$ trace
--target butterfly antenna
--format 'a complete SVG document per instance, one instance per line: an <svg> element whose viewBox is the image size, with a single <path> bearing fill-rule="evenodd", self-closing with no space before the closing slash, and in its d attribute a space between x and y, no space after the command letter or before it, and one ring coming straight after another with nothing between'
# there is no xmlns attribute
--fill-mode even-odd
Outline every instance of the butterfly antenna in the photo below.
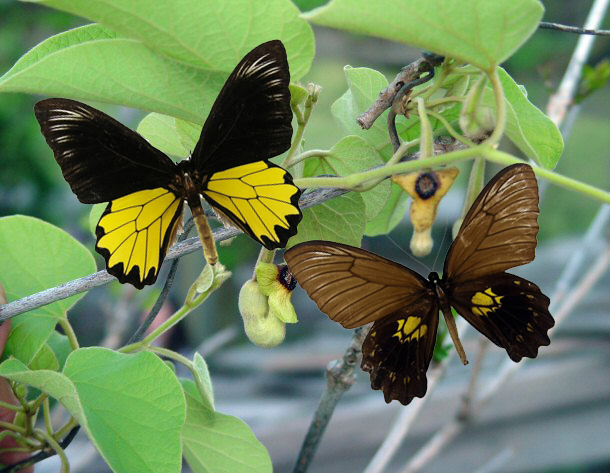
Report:
<svg viewBox="0 0 610 473"><path fill-rule="evenodd" d="M416 258L408 252L398 244L388 235L385 236L399 249L404 253L412 260L421 265L429 272L430 272L430 268L421 261Z"/></svg>
<svg viewBox="0 0 610 473"><path fill-rule="evenodd" d="M437 250L437 253L434 260L433 264L433 268L436 268L436 264L441 250L443 245L446 234L447 233L448 223L446 222L445 224L443 236L441 240L440 244Z"/></svg>

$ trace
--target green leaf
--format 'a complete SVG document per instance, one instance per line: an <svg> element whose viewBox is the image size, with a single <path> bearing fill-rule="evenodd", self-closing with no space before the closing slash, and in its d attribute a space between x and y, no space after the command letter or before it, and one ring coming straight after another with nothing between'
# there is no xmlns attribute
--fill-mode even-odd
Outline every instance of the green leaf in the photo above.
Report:
<svg viewBox="0 0 610 473"><path fill-rule="evenodd" d="M290 248L298 243L313 240L327 240L359 247L361 242L365 227L365 205L361 195L355 193L349 193L332 199L303 211L303 219L299 224L298 234L289 239L286 248Z"/></svg>
<svg viewBox="0 0 610 473"><path fill-rule="evenodd" d="M526 94L502 68L498 68L498 73L504 90L507 110L506 136L528 157L544 168L553 169L557 164L563 152L563 139L559 130L549 117L529 101ZM492 89L488 88L484 97L483 104L495 110L495 102Z"/></svg>
<svg viewBox="0 0 610 473"><path fill-rule="evenodd" d="M291 106L294 107L299 105L305 101L309 95L307 89L299 85L295 84L290 84L289 86L291 97Z"/></svg>
<svg viewBox="0 0 610 473"><path fill-rule="evenodd" d="M202 130L202 126L196 123L191 122L186 120L176 119L176 129L181 143L184 148L189 150L189 153L194 149L199 139Z"/></svg>
<svg viewBox="0 0 610 473"><path fill-rule="evenodd" d="M48 338L47 343L51 349L52 349L59 364L59 368L63 369L68 356L73 351L68 340L67 336L61 334L54 330L50 337Z"/></svg>
<svg viewBox="0 0 610 473"><path fill-rule="evenodd" d="M394 229L400 222L408 210L409 204L409 200L407 194L397 185L391 182L391 189L389 197L383 210L372 220L367 223L365 231L365 235L369 236L386 235Z"/></svg>
<svg viewBox="0 0 610 473"><path fill-rule="evenodd" d="M536 29L544 10L539 0L434 0L380 0L373 2L366 0L334 0L326 5L308 13L304 17L318 24L397 41L476 65L485 70L491 71L515 52Z"/></svg>
<svg viewBox="0 0 610 473"><path fill-rule="evenodd" d="M182 437L184 456L193 473L271 473L273 468L267 450L258 440L247 425L238 418L210 411L203 401L193 381L183 379L182 383L186 399L187 409L186 421L182 430Z"/></svg>
<svg viewBox="0 0 610 473"><path fill-rule="evenodd" d="M57 371L61 368L58 360L54 353L49 344L45 343L37 352L35 357L34 357L29 365L32 370L48 370Z"/></svg>
<svg viewBox="0 0 610 473"><path fill-rule="evenodd" d="M108 203L100 203L96 204L92 204L89 216L89 229L94 237L96 234L96 228L99 221L103 213L108 206Z"/></svg>
<svg viewBox="0 0 610 473"><path fill-rule="evenodd" d="M95 262L89 250L67 233L60 229L44 221L31 217L17 215L0 218L0 282L5 289L8 301L12 301L87 275L95 271ZM6 346L6 354L14 356L26 364L30 363L52 333L58 319L66 316L67 311L86 293L82 293L41 307L15 318Z"/></svg>
<svg viewBox="0 0 610 473"><path fill-rule="evenodd" d="M371 128L367 130L363 130L356 121L357 117L367 110L378 97L380 92L387 87L388 83L386 78L378 71L367 68L354 68L345 65L344 72L348 87L347 91L331 105L331 113L348 133L362 137L381 154L387 160L393 153L387 129L387 117L388 111L386 111L376 120Z"/></svg>
<svg viewBox="0 0 610 473"><path fill-rule="evenodd" d="M201 387L200 393L202 405L210 410L214 411L215 409L213 388L207 364L202 356L197 352L195 352L193 364L197 379L197 385Z"/></svg>
<svg viewBox="0 0 610 473"><path fill-rule="evenodd" d="M100 23L126 36L140 41L154 51L195 68L211 71L224 71L228 75L243 56L252 49L263 42L274 39L282 40L286 48L293 79L299 79L309 70L314 54L313 33L308 23L300 17L300 11L288 0L267 0L263 2L252 0L232 0L229 8L224 0L183 0L179 2L156 2L152 8L149 0L88 0L84 3L71 0L32 0L35 2L72 13Z"/></svg>
<svg viewBox="0 0 610 473"><path fill-rule="evenodd" d="M0 364L0 376L35 387L57 399L84 428L92 441L115 473L157 473L161 471L169 473L181 471L181 450L180 435L185 417L185 401L181 387L172 372L157 356L146 352L135 355L126 355L96 347L76 350L69 356L63 374L47 370L31 371L15 358Z"/></svg>
<svg viewBox="0 0 610 473"><path fill-rule="evenodd" d="M4 377L10 380L29 385L38 389L46 393L60 402L80 424L86 425L82 409L75 386L64 374L49 370L42 370L32 371L17 359L10 359L0 364L0 376Z"/></svg>
<svg viewBox="0 0 610 473"><path fill-rule="evenodd" d="M57 321L57 316L48 314L40 313L41 308L13 319L10 332L5 349L5 355L12 356L29 366L32 364L37 355L39 350L42 350L47 340L54 331Z"/></svg>
<svg viewBox="0 0 610 473"><path fill-rule="evenodd" d="M206 96L210 106L226 79L225 72L211 71L205 72L173 61L157 54L135 40L122 38L100 39L90 39L77 28L48 39L29 52L37 60L28 60L25 66L20 61L0 79L0 92L26 92L119 104L191 120L203 122L202 105Z"/></svg>
<svg viewBox="0 0 610 473"><path fill-rule="evenodd" d="M353 173L364 171L383 164L384 162L379 153L362 138L352 135L343 138L331 148L328 155L321 157L308 159L305 164L305 177L329 174L340 176L346 176ZM378 184L371 190L361 193L365 206L366 221L371 220L380 213L387 201L390 191L390 181L386 179Z"/></svg>
<svg viewBox="0 0 610 473"><path fill-rule="evenodd" d="M47 39L23 55L11 69L0 79L0 83L21 72L36 64L45 57L67 48L83 43L91 41L113 39L119 37L117 33L107 29L100 25L95 24L91 24L62 33L58 34Z"/></svg>
<svg viewBox="0 0 610 473"><path fill-rule="evenodd" d="M176 119L173 117L156 113L150 113L142 119L137 128L137 132L147 139L153 146L169 155L178 157L184 160L189 154L189 150L185 147L181 141L176 128Z"/></svg>
<svg viewBox="0 0 610 473"><path fill-rule="evenodd" d="M180 385L171 370L155 354L144 352L133 355L127 355L96 347L76 350L69 356L63 374L73 385L78 395L85 427L91 440L114 471L123 473L140 472L181 472L181 453L180 434L185 418L185 401Z"/></svg>

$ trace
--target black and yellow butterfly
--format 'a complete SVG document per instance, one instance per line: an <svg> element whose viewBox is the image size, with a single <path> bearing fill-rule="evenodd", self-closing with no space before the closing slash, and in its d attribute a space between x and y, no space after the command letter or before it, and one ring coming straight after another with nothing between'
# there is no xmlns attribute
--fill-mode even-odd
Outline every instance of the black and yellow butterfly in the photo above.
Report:
<svg viewBox="0 0 610 473"><path fill-rule="evenodd" d="M370 373L372 387L383 391L386 403L394 399L406 405L415 397L424 397L427 387L426 372L432 357L435 344L440 308L449 324L454 324L450 306L496 345L505 349L512 360L518 362L523 357L536 358L539 347L550 343L547 332L555 323L548 310L549 300L533 282L505 272L509 268L528 263L534 259L538 226L538 188L534 173L528 164L516 164L503 169L484 188L468 212L445 260L442 279L436 272L431 272L427 280L404 266L359 248L326 241L312 241L299 244L285 252L284 257L292 274L324 313L347 328L354 328L375 321L363 344L362 369Z"/></svg>
<svg viewBox="0 0 610 473"><path fill-rule="evenodd" d="M284 247L288 239L297 232L297 225L302 218L298 203L301 192L293 183L291 174L267 160L289 149L292 135L288 64L283 44L278 39L257 46L241 60L227 80L212 108L194 150L188 159L176 164L166 155L152 146L141 136L100 111L76 101L58 98L42 100L35 105L35 114L45 138L62 170L63 175L80 201L88 204L109 202L96 228L97 241L96 249L106 260L107 270L122 283L128 282L140 289L155 282L162 262L181 225L184 200L191 208L208 262L214 265L218 259L212 235L201 205L201 194L217 212L268 249Z"/></svg>

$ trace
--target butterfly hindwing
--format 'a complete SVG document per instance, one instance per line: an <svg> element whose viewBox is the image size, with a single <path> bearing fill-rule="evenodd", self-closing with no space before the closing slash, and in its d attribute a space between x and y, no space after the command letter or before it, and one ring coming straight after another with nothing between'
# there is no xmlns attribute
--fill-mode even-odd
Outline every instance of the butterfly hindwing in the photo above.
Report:
<svg viewBox="0 0 610 473"><path fill-rule="evenodd" d="M96 250L105 258L108 271L122 283L128 282L140 289L155 282L159 272L161 264L181 225L183 200L165 188L156 188L136 192L114 200L109 203L96 228L97 241Z"/></svg>
<svg viewBox="0 0 610 473"><path fill-rule="evenodd" d="M547 332L555 323L548 310L549 300L533 282L508 273L500 273L457 285L449 296L450 302L457 312L480 332L498 346L506 349L511 359L517 363L523 357L536 358L540 346L547 346L550 342Z"/></svg>
<svg viewBox="0 0 610 473"><path fill-rule="evenodd" d="M526 164L515 164L504 169L491 179L476 199L466 216L457 235L450 248L445 261L443 275L447 285L479 278L486 275L502 272L510 268L531 262L535 257L536 237L539 228L537 218L539 213L537 181L531 167Z"/></svg>
<svg viewBox="0 0 610 473"><path fill-rule="evenodd" d="M387 404L395 399L406 406L415 397L423 397L427 389L426 373L433 355L439 318L439 308L433 297L429 296L420 299L375 322L365 340L362 349L362 369L370 373L371 385L373 389L382 389Z"/></svg>
<svg viewBox="0 0 610 473"><path fill-rule="evenodd" d="M87 204L107 202L134 192L168 185L177 173L175 164L165 154L153 147L141 136L102 112L82 103L72 100L60 98L50 98L38 102L34 108L36 117L41 127L41 131L61 168L64 177L79 200Z"/></svg>
<svg viewBox="0 0 610 473"><path fill-rule="evenodd" d="M216 100L205 123L191 158L193 169L202 176L257 161L269 159L280 154L289 149L292 135L292 111L290 107L290 93L289 89L290 75L285 49L280 40L274 40L262 44L252 50L241 60L227 80Z"/></svg>
<svg viewBox="0 0 610 473"><path fill-rule="evenodd" d="M242 230L268 249L281 248L285 246L289 238L297 232L297 225L303 217L298 205L301 192L294 184L289 173L282 168L267 161L259 161L212 174L206 181L201 191L208 202Z"/></svg>
<svg viewBox="0 0 610 473"><path fill-rule="evenodd" d="M324 241L310 241L296 245L285 252L284 257L290 270L300 285L316 303L321 311L346 328L354 328L379 319L432 294L423 278L416 273L399 264L362 249L337 243Z"/></svg>

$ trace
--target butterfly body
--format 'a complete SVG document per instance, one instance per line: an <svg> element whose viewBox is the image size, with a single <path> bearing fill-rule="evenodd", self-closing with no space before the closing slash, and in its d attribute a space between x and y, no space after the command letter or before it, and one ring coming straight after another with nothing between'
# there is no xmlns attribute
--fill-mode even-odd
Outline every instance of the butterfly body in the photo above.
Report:
<svg viewBox="0 0 610 473"><path fill-rule="evenodd" d="M289 268L299 283L325 314L348 329L374 322L363 344L362 369L370 373L372 387L383 391L386 403L394 399L406 405L415 397L424 397L427 387L426 373L433 355L440 311L443 315L451 332L454 322L452 308L492 342L505 349L512 360L518 362L524 357L536 358L539 347L550 344L547 332L555 323L548 309L550 301L534 283L504 271L509 268L533 261L536 243L538 206L537 183L531 167L525 164L517 164L506 168L496 175L481 192L467 214L445 260L442 279L435 271L429 274L428 279L397 263L362 249L327 241L312 241L299 244L283 253Z"/></svg>
<svg viewBox="0 0 610 473"><path fill-rule="evenodd" d="M230 75L211 109L195 148L189 157L177 164L138 134L102 112L77 101L60 98L42 100L35 105L35 113L43 134L73 192L81 202L89 204L109 202L96 228L96 249L106 260L107 270L123 283L128 282L140 289L155 282L162 262L181 225L184 202L190 207L209 264L215 264L218 259L212 234L201 204L201 196L229 222L269 249L284 247L289 237L293 235L302 216L298 203L301 192L294 184L289 173L268 160L290 148L292 134L289 84L290 78L285 49L279 40L260 44L245 56Z"/></svg>

